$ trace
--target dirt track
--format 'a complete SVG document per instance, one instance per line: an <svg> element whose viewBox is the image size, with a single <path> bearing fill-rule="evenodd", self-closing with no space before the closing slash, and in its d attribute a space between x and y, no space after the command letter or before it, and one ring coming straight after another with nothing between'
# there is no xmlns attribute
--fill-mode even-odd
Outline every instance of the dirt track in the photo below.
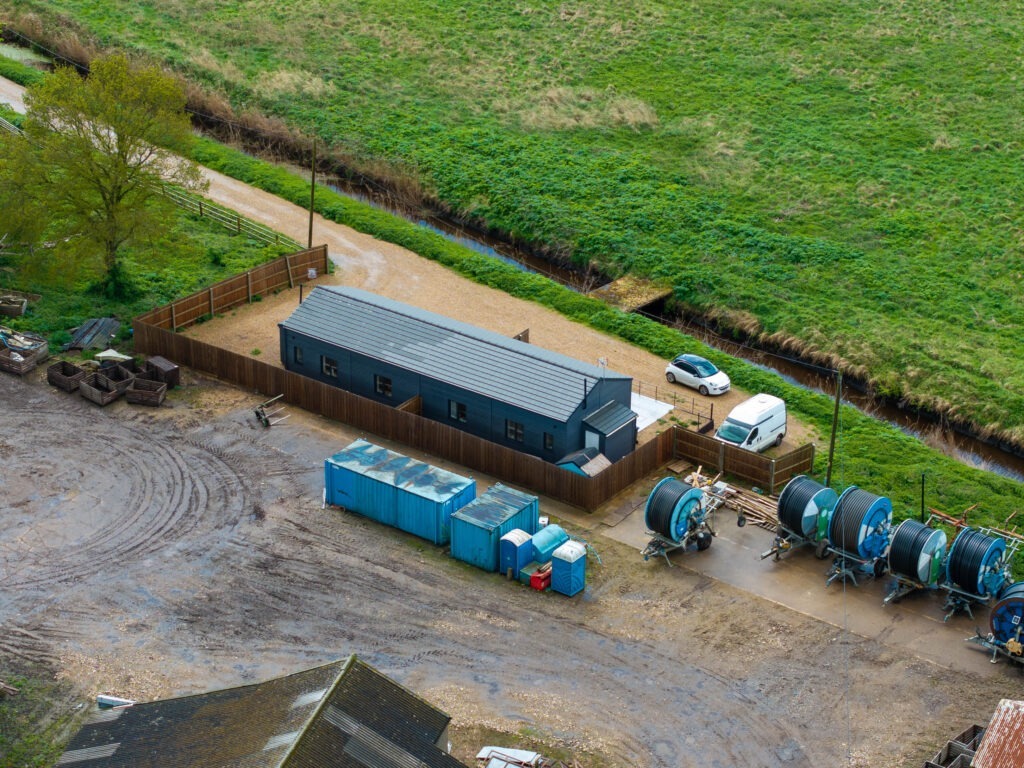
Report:
<svg viewBox="0 0 1024 768"><path fill-rule="evenodd" d="M587 518L542 499L544 513L579 525L601 554L602 564L591 562L586 593L571 600L513 585L453 561L442 550L352 515L321 507L322 460L357 436L343 427L293 410L286 424L266 431L251 416L258 397L189 374L161 409L149 410L119 402L103 410L48 386L39 370L22 380L0 374L0 486L5 512L0 518L0 654L44 663L88 691L105 690L142 700L246 683L355 653L452 713L457 754L466 760L479 744L460 742L460 735L485 726L514 735L529 728L548 742L586 751L608 766L909 766L970 723L983 722L1001 696L1019 696L1019 678L1003 665L966 673L971 664L926 662L898 635L887 631L869 640L691 570L704 564L688 554L676 569L641 560L635 549L607 536L599 514ZM432 308L470 290L447 273L395 248L340 229L331 248L349 278L365 273L364 287ZM523 307L483 288L464 303L481 323L506 333L536 327L545 346L581 345L585 330L552 331L558 317L525 317ZM210 322L200 331L247 351L258 345L270 358L273 302L261 302L258 313ZM239 190L255 212L279 210L254 191ZM722 539L712 549L718 563L744 554ZM922 644L943 627L920 622ZM640 361L656 380L663 362ZM297 224L288 215L278 225L290 234ZM823 590L820 581L802 585L802 591ZM889 620L916 622L908 611ZM280 311L295 299L282 293Z"/></svg>
<svg viewBox="0 0 1024 768"><path fill-rule="evenodd" d="M0 607L2 653L42 661L87 690L108 690L143 699L253 681L355 652L454 714L456 743L466 758L476 744L458 744L459 730L483 725L512 733L529 726L550 741L602 755L606 765L693 766L842 765L849 741L854 765L898 765L903 744L933 743L990 710L999 692L1016 689L1017 677L969 678L751 596L689 570L642 562L634 549L595 536L603 565L592 564L587 591L577 599L538 593L449 560L441 550L349 514L320 509L322 459L354 437L341 427L293 411L287 428L262 429L251 415L256 397L189 376L167 406L153 412L119 402L103 410L47 386L38 371L26 381L0 376L5 513L0 520L0 575L6 588ZM559 515L558 505L545 503L545 513Z"/></svg>

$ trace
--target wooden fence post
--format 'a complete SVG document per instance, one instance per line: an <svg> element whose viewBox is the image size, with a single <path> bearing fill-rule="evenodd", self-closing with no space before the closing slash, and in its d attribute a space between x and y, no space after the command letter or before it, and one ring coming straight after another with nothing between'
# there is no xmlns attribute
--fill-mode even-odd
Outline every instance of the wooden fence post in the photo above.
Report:
<svg viewBox="0 0 1024 768"><path fill-rule="evenodd" d="M208 288L209 302L209 308L211 319L214 317L215 313L214 292L212 287Z"/></svg>
<svg viewBox="0 0 1024 768"><path fill-rule="evenodd" d="M291 264L290 259L290 255L286 254L284 258L288 276L289 289L294 287Z"/></svg>
<svg viewBox="0 0 1024 768"><path fill-rule="evenodd" d="M774 494L775 482L775 475L776 463L775 459L772 459L769 468L769 487L768 491L769 495Z"/></svg>
<svg viewBox="0 0 1024 768"><path fill-rule="evenodd" d="M171 332L176 334L177 330L176 315L175 307L175 303L172 302L170 306L171 314Z"/></svg>
<svg viewBox="0 0 1024 768"><path fill-rule="evenodd" d="M246 271L247 295L247 299L248 303L252 303L252 290L251 271Z"/></svg>
<svg viewBox="0 0 1024 768"><path fill-rule="evenodd" d="M240 234L241 232L241 219L240 215L236 215L236 233Z"/></svg>

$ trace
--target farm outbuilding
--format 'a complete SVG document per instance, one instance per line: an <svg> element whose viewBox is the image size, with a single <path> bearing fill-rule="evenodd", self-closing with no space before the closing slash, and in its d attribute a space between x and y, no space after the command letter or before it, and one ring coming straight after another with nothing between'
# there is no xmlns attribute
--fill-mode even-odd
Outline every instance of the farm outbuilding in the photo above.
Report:
<svg viewBox="0 0 1024 768"><path fill-rule="evenodd" d="M520 341L355 288L318 285L280 327L281 361L285 368L376 401L398 406L419 397L419 414L493 442L552 461L584 447L587 440L602 446L608 459L614 462L635 448L635 418L629 423L632 378Z"/></svg>

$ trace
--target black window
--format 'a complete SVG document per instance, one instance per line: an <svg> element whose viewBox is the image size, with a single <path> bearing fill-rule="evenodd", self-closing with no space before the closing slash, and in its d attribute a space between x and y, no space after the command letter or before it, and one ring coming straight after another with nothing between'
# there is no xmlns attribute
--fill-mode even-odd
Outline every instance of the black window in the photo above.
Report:
<svg viewBox="0 0 1024 768"><path fill-rule="evenodd" d="M449 415L450 419L462 422L466 422L467 418L467 409L465 404L453 400L449 400Z"/></svg>
<svg viewBox="0 0 1024 768"><path fill-rule="evenodd" d="M392 397L392 380L388 377L380 375L374 375L374 384L376 393L386 397Z"/></svg>
<svg viewBox="0 0 1024 768"><path fill-rule="evenodd" d="M506 420L506 437L510 440L518 442L523 442L524 438L524 429L523 424L512 420Z"/></svg>
<svg viewBox="0 0 1024 768"><path fill-rule="evenodd" d="M687 362L682 362L678 364L678 367L685 372L691 375L696 375L697 371L695 367L691 364Z"/></svg>
<svg viewBox="0 0 1024 768"><path fill-rule="evenodd" d="M544 432L544 450L550 451L554 449L554 437L552 434Z"/></svg>
<svg viewBox="0 0 1024 768"><path fill-rule="evenodd" d="M337 360L325 356L321 357L322 367L322 372L327 376L333 378L338 378Z"/></svg>
<svg viewBox="0 0 1024 768"><path fill-rule="evenodd" d="M295 363L301 365L303 362L303 351L301 347L295 346L293 349L293 358Z"/></svg>

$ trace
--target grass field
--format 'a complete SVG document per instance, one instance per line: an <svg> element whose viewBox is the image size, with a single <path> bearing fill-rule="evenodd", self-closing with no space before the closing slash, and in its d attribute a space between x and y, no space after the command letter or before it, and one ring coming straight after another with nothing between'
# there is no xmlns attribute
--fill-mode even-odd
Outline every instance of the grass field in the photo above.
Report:
<svg viewBox="0 0 1024 768"><path fill-rule="evenodd" d="M846 368L885 393L974 423L984 430L1024 443L1024 230L1017 200L1024 98L1018 87L1024 8L1009 3L940 5L919 0L890 4L740 1L674 4L637 0L550 4L500 0L457 3L266 0L256 3L0 0L0 8L66 14L104 43L147 51L230 98L234 105L280 115L369 164L381 161L414 178L453 209L532 242L544 243L615 272L630 270L671 283L680 304Z"/></svg>

